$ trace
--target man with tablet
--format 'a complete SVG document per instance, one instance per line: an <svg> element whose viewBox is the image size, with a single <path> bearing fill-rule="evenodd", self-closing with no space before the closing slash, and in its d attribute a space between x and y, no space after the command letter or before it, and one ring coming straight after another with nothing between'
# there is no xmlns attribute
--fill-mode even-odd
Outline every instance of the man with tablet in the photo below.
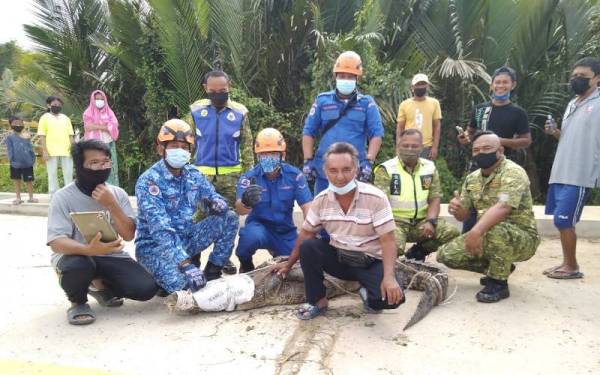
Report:
<svg viewBox="0 0 600 375"><path fill-rule="evenodd" d="M110 151L107 145L97 140L85 140L74 144L70 150L75 165L76 181L55 192L49 205L48 220L47 243L53 251L52 264L59 278L59 282L72 305L67 312L68 322L74 325L83 325L95 322L95 314L87 303L87 294L92 295L102 306L115 307L122 305L125 298L143 301L151 299L157 291L157 287L152 276L123 250L124 246L123 240L130 241L135 237L135 216L126 192L122 189L105 183L111 171L112 164Z"/></svg>

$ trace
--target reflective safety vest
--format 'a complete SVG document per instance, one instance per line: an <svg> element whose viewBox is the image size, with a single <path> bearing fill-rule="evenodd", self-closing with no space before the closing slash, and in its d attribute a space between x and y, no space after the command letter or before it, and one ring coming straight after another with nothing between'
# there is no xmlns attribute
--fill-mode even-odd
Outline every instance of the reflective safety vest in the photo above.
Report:
<svg viewBox="0 0 600 375"><path fill-rule="evenodd" d="M436 168L433 162L424 158L420 158L414 174L407 172L399 159L396 157L381 164L386 170L388 174L391 178L389 187L388 196L393 213L395 219L404 219L419 220L425 218L427 214L429 190L431 186Z"/></svg>

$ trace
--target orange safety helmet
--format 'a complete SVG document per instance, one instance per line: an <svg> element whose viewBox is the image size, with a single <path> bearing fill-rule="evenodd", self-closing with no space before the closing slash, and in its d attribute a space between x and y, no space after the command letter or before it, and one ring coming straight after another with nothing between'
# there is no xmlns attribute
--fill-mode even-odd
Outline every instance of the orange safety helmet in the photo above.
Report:
<svg viewBox="0 0 600 375"><path fill-rule="evenodd" d="M258 133L256 137L254 149L255 153L270 152L286 152L286 144L284 139L281 133L277 129L271 128L265 128Z"/></svg>
<svg viewBox="0 0 600 375"><path fill-rule="evenodd" d="M181 141L186 142L193 146L195 142L194 132L188 123L180 119L172 119L165 122L162 126L157 137L157 142L162 143L172 141Z"/></svg>
<svg viewBox="0 0 600 375"><path fill-rule="evenodd" d="M339 55L335 63L333 70L334 75L337 73L348 73L356 75L358 77L362 76L363 70L361 58L356 52L352 51L345 51Z"/></svg>

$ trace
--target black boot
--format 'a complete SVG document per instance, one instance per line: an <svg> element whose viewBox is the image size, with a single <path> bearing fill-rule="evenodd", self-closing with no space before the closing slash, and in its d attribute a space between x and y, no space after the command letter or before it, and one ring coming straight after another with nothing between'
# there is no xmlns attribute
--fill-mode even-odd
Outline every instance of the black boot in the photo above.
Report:
<svg viewBox="0 0 600 375"><path fill-rule="evenodd" d="M491 303L500 301L502 299L508 298L510 294L509 291L508 285L506 280L499 280L491 278L488 278L486 286L482 290L476 294L477 301L485 303Z"/></svg>
<svg viewBox="0 0 600 375"><path fill-rule="evenodd" d="M416 243L404 254L406 259L413 259L419 261L424 261L427 255L428 255L428 251L425 249L423 247L420 243Z"/></svg>
<svg viewBox="0 0 600 375"><path fill-rule="evenodd" d="M485 276L480 278L480 285L484 286L487 285L487 280L488 282L489 278L488 276ZM513 273L516 268L516 266L515 264L511 264L510 271L511 275Z"/></svg>
<svg viewBox="0 0 600 375"><path fill-rule="evenodd" d="M255 267L251 258L249 259L240 259L240 265L239 272L242 273L246 273L254 270L256 268Z"/></svg>
<svg viewBox="0 0 600 375"><path fill-rule="evenodd" d="M222 269L225 274L233 275L237 273L237 269L235 265L230 261L232 260L228 260L223 267L223 269Z"/></svg>
<svg viewBox="0 0 600 375"><path fill-rule="evenodd" d="M223 267L219 266L216 265L209 261L208 261L206 266L203 271L207 281L209 281L220 278L222 274L222 271Z"/></svg>

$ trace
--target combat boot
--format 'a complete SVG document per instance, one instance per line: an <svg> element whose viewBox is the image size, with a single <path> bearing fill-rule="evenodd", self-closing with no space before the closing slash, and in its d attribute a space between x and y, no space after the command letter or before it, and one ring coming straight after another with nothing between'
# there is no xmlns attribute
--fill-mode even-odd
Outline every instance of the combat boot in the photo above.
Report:
<svg viewBox="0 0 600 375"><path fill-rule="evenodd" d="M493 303L509 297L510 296L508 285L506 280L499 280L491 278L488 278L486 285L481 291L476 294L477 301L485 303Z"/></svg>
<svg viewBox="0 0 600 375"><path fill-rule="evenodd" d="M237 273L237 267L230 261L232 260L228 260L223 267L223 269L222 269L225 274L233 275Z"/></svg>
<svg viewBox="0 0 600 375"><path fill-rule="evenodd" d="M420 243L416 243L404 254L406 259L413 259L419 261L424 261L427 255L428 255L428 251L425 249L423 247Z"/></svg>
<svg viewBox="0 0 600 375"><path fill-rule="evenodd" d="M205 267L203 272L208 282L209 281L214 280L220 278L222 274L222 271L223 267L219 266L216 265L209 261L208 260L206 267Z"/></svg>
<svg viewBox="0 0 600 375"><path fill-rule="evenodd" d="M240 259L240 265L239 272L242 273L246 273L254 270L256 268L255 267L251 258L249 259Z"/></svg>
<svg viewBox="0 0 600 375"><path fill-rule="evenodd" d="M489 278L488 276L485 276L480 278L480 285L484 286L487 285L487 280L488 282ZM515 264L511 264L510 271L511 275L513 273L516 268L516 266Z"/></svg>

